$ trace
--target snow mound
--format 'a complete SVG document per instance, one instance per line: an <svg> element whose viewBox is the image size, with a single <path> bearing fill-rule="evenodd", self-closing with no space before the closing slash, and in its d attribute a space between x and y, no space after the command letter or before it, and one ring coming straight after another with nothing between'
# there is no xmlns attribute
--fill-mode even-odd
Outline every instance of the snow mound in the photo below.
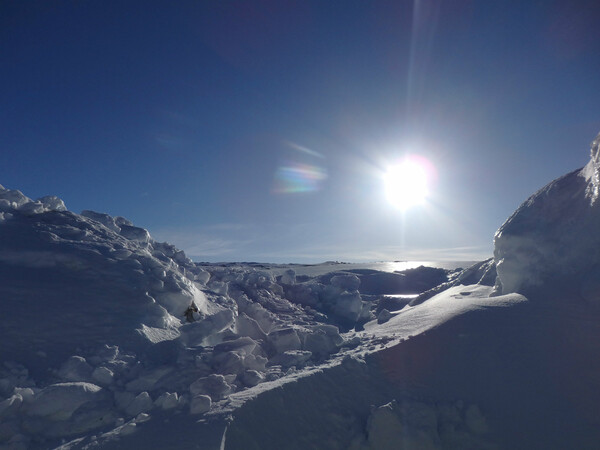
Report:
<svg viewBox="0 0 600 450"><path fill-rule="evenodd" d="M600 171L600 134L592 144L590 161L584 168L570 173L552 182L537 192L521 205L496 233L494 256L498 274L496 291L500 293L521 292L526 294L542 290L546 292L570 291L575 284L580 286L579 294L589 302L600 304L600 248L600 201L598 203Z"/></svg>
<svg viewBox="0 0 600 450"><path fill-rule="evenodd" d="M338 326L352 327L359 320L369 319L370 303L363 301L357 289L361 281L354 275L339 275L324 283L314 279L299 284L292 269L278 281L272 272L255 267L196 265L181 251L167 243L155 242L147 231L124 218L86 210L79 215L67 210L60 198L49 196L33 201L19 191L0 187L0 298L4 304L0 322L3 340L0 352L0 448L51 448L64 438L73 438L72 446L87 445L89 433L98 433L106 442L136 435L156 415L172 413L192 416L205 415L224 406L231 395L272 382L329 360L348 345Z"/></svg>
<svg viewBox="0 0 600 450"><path fill-rule="evenodd" d="M32 201L19 191L1 188L0 193L1 218L0 225L0 295L5 301L4 313L0 319L5 338L0 354L3 360L19 360L29 364L43 354L74 355L82 335L86 337L85 345L111 345L128 341L132 349L150 339L145 331L150 327L166 330L162 339L172 339L186 309L193 301L204 314L208 312L206 298L193 281L194 264L179 257L171 246L153 241L146 230L125 224L126 220L98 214L92 217L105 219L100 221L67 211L62 201L54 196Z"/></svg>

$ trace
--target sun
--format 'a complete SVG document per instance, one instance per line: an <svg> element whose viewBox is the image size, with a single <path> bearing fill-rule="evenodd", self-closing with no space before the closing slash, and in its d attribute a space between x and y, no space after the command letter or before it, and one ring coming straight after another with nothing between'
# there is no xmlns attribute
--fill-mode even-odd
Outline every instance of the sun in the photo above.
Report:
<svg viewBox="0 0 600 450"><path fill-rule="evenodd" d="M420 205L424 203L429 193L428 185L429 181L428 171L426 165L415 159L408 158L398 164L389 167L384 175L384 184L387 199L391 205L402 210L406 210L414 206Z"/></svg>

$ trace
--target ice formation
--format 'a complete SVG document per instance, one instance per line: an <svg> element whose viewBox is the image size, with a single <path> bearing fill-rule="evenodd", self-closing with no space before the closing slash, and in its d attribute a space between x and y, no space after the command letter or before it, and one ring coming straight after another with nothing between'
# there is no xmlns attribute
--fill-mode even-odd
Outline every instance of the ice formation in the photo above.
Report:
<svg viewBox="0 0 600 450"><path fill-rule="evenodd" d="M588 302L600 303L600 232L600 205L598 201L600 164L600 135L592 142L590 162L582 169L577 170L553 181L526 200L496 233L494 254L498 275L497 291L503 293L518 292L529 293L541 290L560 292L572 290L574 285L580 285L580 293Z"/></svg>

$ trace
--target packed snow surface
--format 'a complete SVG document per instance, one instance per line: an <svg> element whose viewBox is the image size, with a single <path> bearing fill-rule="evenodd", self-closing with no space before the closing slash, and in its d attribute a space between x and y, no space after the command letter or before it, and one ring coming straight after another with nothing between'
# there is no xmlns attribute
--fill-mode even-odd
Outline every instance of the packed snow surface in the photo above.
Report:
<svg viewBox="0 0 600 450"><path fill-rule="evenodd" d="M600 320L598 275L600 239L597 209L599 140L594 141L591 161L585 168L558 179L531 197L497 232L494 259L475 263L463 270L450 265L361 266L331 263L316 266L194 263L171 244L155 242L147 231L122 218L92 211L70 212L58 197L29 198L17 190L0 188L0 338L0 449L190 448L211 449L244 449L551 448L594 448L600 438Z"/></svg>

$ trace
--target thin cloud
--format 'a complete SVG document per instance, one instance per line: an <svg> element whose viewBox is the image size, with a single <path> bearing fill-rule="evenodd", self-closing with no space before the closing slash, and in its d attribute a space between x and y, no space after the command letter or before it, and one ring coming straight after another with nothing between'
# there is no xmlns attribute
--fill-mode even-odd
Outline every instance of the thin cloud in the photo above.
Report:
<svg viewBox="0 0 600 450"><path fill-rule="evenodd" d="M325 159L324 155L316 151L300 145L290 141L284 141L284 144L293 149L311 156L316 157L321 159Z"/></svg>
<svg viewBox="0 0 600 450"><path fill-rule="evenodd" d="M174 227L151 230L151 234L155 240L168 242L183 250L188 257L197 260L220 258L225 259L237 259L237 255L245 252L247 248L255 243L250 226L242 224L228 223L210 225L201 227L175 228Z"/></svg>

